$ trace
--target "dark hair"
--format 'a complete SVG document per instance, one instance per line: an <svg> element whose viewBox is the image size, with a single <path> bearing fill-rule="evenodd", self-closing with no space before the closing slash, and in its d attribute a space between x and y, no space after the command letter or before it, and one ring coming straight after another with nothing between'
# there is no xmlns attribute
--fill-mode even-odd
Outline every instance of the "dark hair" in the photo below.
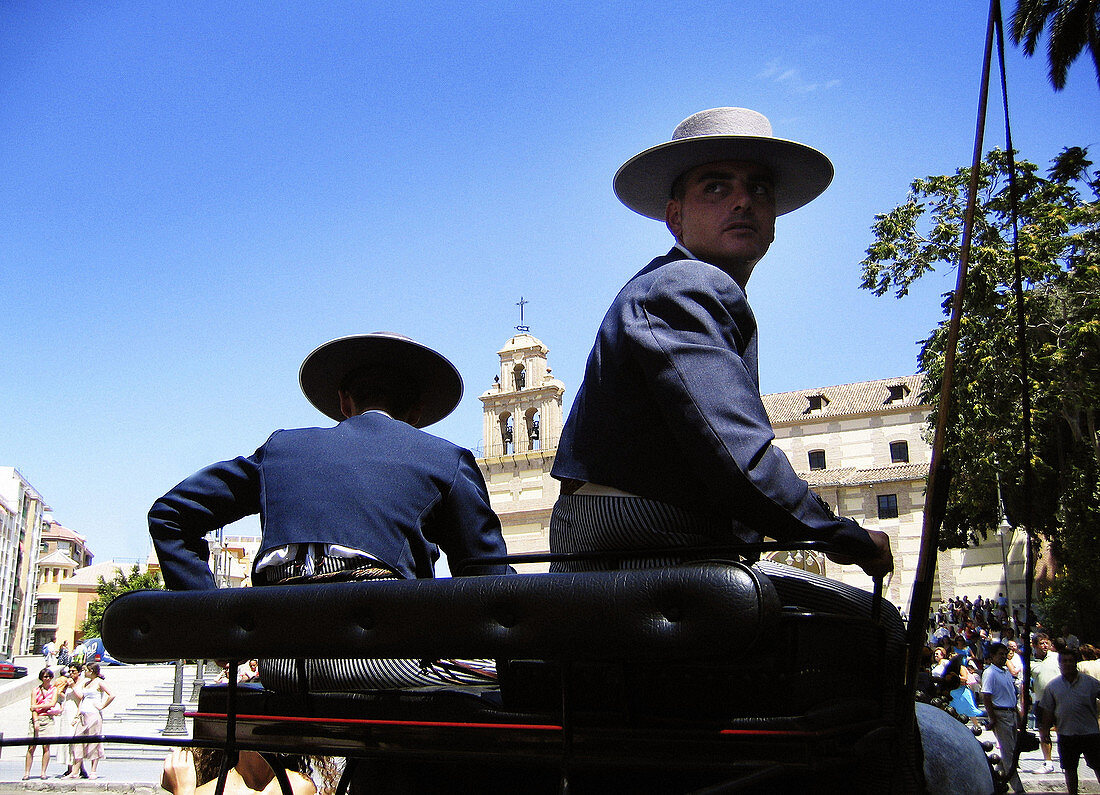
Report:
<svg viewBox="0 0 1100 795"><path fill-rule="evenodd" d="M344 378L339 388L350 396L358 409L362 410L366 407L380 407L395 415L404 415L420 401L422 389L418 379L404 368L390 363L369 365L355 369Z"/></svg>
<svg viewBox="0 0 1100 795"><path fill-rule="evenodd" d="M693 169L687 169L676 177L671 186L670 191L670 199L682 202L686 194L686 183L685 176Z"/></svg>
<svg viewBox="0 0 1100 795"><path fill-rule="evenodd" d="M991 658L997 654L1001 650L1008 652L1008 647L1004 643L998 642L994 642L989 646L988 653L988 658L992 659Z"/></svg>
<svg viewBox="0 0 1100 795"><path fill-rule="evenodd" d="M40 682L44 682L47 675L52 678L53 677L53 673L49 667L45 667L41 669L38 675Z"/></svg>
<svg viewBox="0 0 1100 795"><path fill-rule="evenodd" d="M1072 658L1076 662L1081 662L1081 655L1080 650L1068 647L1065 647L1058 652L1060 660L1067 657Z"/></svg>
<svg viewBox="0 0 1100 795"><path fill-rule="evenodd" d="M319 793L333 793L339 783L340 771L331 757L311 756L275 753L274 757L285 770L296 772L312 779L315 772L320 780ZM211 748L193 747L192 751L197 781L202 784L217 779L224 759L224 752L219 748Z"/></svg>

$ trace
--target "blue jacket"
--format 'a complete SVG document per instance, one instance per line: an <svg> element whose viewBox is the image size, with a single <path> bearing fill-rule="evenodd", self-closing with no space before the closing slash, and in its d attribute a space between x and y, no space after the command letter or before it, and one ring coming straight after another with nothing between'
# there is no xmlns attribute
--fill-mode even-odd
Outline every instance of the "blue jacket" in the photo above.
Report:
<svg viewBox="0 0 1100 795"><path fill-rule="evenodd" d="M470 451L377 412L368 412L330 427L276 431L253 455L213 464L183 481L153 504L147 519L166 585L170 589L204 589L216 587L207 563L209 549L204 537L210 531L248 515L260 513L263 535L257 560L267 551L292 543L331 543L367 551L407 578L432 577L441 546L451 562L507 554L499 521L490 506L484 481ZM506 566L483 566L463 573L506 573Z"/></svg>
<svg viewBox="0 0 1100 795"><path fill-rule="evenodd" d="M555 477L597 483L731 522L731 533L743 538L765 535L778 540L832 540L850 554L872 553L874 547L866 532L853 520L836 517L794 471L783 452L772 444L774 435L760 396L756 322L743 289L723 271L707 263L689 259L676 248L651 262L621 289L603 320L586 366L584 379L564 427L552 472Z"/></svg>

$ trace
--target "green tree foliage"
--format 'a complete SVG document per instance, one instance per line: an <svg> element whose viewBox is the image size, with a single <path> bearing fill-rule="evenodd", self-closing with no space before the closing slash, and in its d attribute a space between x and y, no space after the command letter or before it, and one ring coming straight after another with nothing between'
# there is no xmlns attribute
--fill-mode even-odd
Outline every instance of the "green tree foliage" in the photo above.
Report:
<svg viewBox="0 0 1100 795"><path fill-rule="evenodd" d="M114 575L109 581L102 576L98 577L97 592L97 599L89 604L87 617L81 625L80 630L84 638L100 637L103 614L110 602L120 595L131 591L147 589L164 589L158 572L149 571L140 572L138 565L134 565L128 575L117 569Z"/></svg>
<svg viewBox="0 0 1100 795"><path fill-rule="evenodd" d="M1009 26L1014 44L1022 44L1026 55L1033 56L1040 37L1049 24L1048 52L1049 78L1056 91L1065 87L1068 68L1087 46L1091 55L1100 83L1100 0L1019 0Z"/></svg>
<svg viewBox="0 0 1100 795"><path fill-rule="evenodd" d="M986 536L1001 520L997 497L999 481L1009 521L1031 528L1049 540L1060 570L1050 594L1060 615L1076 612L1075 626L1089 616L1092 639L1100 639L1100 434L1097 427L1100 391L1100 179L1084 149L1073 147L1055 156L1045 176L1032 162L1017 162L1019 201L1019 246L1025 286L1024 301L1032 407L1031 451L1036 486L1029 498L1023 494L1021 371L1016 348L1016 300L1013 289L1012 223L1008 188L1009 158L1005 151L991 150L979 168L978 199L956 364L952 416L943 454L954 470L941 542L943 548L964 546ZM874 239L862 263L863 287L880 296L891 290L901 299L917 279L940 266L958 264L970 168L913 181L905 203L874 219ZM944 319L923 343L918 365L926 375L927 399L937 405L943 371L948 322ZM953 295L949 293L942 307L948 316Z"/></svg>

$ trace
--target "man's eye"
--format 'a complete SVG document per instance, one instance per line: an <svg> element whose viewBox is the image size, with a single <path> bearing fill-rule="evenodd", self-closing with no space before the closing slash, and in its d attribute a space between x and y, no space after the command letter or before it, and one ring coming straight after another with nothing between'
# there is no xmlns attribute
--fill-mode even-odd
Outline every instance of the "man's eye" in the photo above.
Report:
<svg viewBox="0 0 1100 795"><path fill-rule="evenodd" d="M757 183L752 186L752 194L759 196L770 196L772 193L772 186L765 183Z"/></svg>
<svg viewBox="0 0 1100 795"><path fill-rule="evenodd" d="M703 189L704 193L713 194L721 194L726 192L726 187L724 183L718 182L713 182L705 185Z"/></svg>

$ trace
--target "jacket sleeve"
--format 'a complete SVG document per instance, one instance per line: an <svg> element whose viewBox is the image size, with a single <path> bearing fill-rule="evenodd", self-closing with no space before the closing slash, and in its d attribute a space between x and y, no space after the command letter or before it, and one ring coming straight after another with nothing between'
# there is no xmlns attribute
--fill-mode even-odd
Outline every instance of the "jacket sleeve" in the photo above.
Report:
<svg viewBox="0 0 1100 795"><path fill-rule="evenodd" d="M216 463L187 478L155 502L148 514L149 531L157 553L166 587L173 590L190 590L213 589L217 587L208 564L209 550L205 537L209 532L260 510L260 450L255 455Z"/></svg>
<svg viewBox="0 0 1100 795"><path fill-rule="evenodd" d="M491 507L484 479L470 451L461 448L455 475L450 488L433 511L429 524L425 529L425 538L439 545L447 555L454 576L496 574L507 574L510 570L506 564L476 565L459 568L462 561L475 562L479 559L506 555L507 551L498 517Z"/></svg>
<svg viewBox="0 0 1100 795"><path fill-rule="evenodd" d="M705 483L712 500L726 512L763 534L779 540L830 540L848 554L866 554L875 550L867 533L855 521L836 517L794 471L783 452L772 444L774 435L760 396L756 372L750 369L742 354L756 325L744 294L736 283L713 268L703 268L696 262L667 264L641 302L640 315L629 331L636 355L667 422L682 449L691 450L698 465L694 474Z"/></svg>

